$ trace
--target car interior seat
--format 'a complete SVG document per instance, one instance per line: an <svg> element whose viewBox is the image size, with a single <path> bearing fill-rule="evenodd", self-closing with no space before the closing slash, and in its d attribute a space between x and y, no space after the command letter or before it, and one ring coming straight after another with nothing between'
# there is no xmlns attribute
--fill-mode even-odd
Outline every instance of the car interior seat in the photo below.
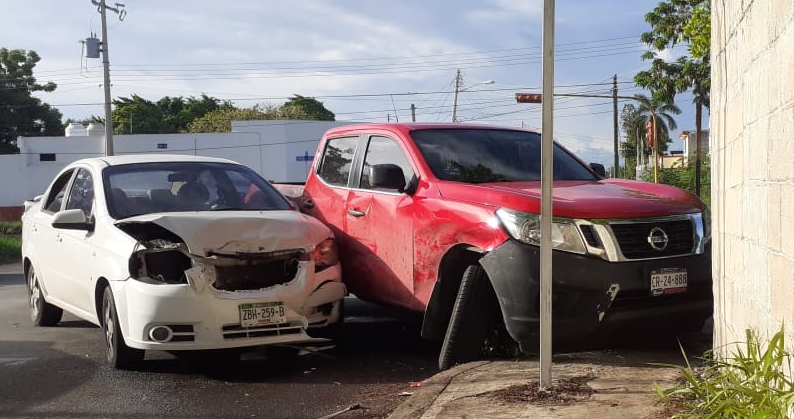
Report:
<svg viewBox="0 0 794 419"><path fill-rule="evenodd" d="M202 209L209 199L210 195L207 187L200 183L194 182L188 182L181 186L177 193L176 199L178 204L184 209L191 210L197 210Z"/></svg>

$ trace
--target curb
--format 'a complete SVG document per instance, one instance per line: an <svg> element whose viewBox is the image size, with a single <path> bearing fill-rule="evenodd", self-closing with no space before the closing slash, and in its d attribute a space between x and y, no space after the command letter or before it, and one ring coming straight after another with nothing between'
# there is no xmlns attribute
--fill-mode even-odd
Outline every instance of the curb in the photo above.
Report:
<svg viewBox="0 0 794 419"><path fill-rule="evenodd" d="M421 417L432 405L438 397L449 385L455 378L481 366L492 363L492 361L478 361L455 366L448 370L439 373L425 380L415 393L397 407L387 419L416 419Z"/></svg>

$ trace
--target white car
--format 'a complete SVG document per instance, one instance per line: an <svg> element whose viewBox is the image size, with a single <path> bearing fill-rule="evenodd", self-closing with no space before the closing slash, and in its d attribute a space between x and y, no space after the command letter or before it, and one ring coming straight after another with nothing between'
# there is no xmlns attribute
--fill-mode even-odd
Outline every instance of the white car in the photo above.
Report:
<svg viewBox="0 0 794 419"><path fill-rule="evenodd" d="M116 368L135 368L143 359L145 349L175 351L238 348L266 345L305 345L329 342L311 337L306 330L338 322L345 291L333 233L319 221L296 211L288 200L251 169L228 160L204 157L165 155L133 155L84 159L70 164L59 173L38 202L29 202L23 215L22 252L33 324L41 327L59 324L63 309L102 328L105 336L107 361Z"/></svg>

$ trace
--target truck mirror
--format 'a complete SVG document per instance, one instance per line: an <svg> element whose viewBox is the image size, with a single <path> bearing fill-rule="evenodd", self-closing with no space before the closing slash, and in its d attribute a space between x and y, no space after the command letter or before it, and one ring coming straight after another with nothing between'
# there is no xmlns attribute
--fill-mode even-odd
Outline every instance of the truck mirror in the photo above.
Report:
<svg viewBox="0 0 794 419"><path fill-rule="evenodd" d="M399 165L391 164L378 164L369 167L369 182L372 187L378 188L393 189L403 191L406 184L403 172Z"/></svg>
<svg viewBox="0 0 794 419"><path fill-rule="evenodd" d="M590 168L600 176L605 178L606 176L606 172L604 167L603 164L597 163L589 163Z"/></svg>

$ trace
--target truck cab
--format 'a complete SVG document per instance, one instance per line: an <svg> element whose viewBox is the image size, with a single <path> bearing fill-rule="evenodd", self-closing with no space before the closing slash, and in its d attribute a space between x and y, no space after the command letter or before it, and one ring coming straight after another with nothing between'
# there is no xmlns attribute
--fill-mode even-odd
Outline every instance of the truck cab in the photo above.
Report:
<svg viewBox="0 0 794 419"><path fill-rule="evenodd" d="M350 292L363 300L424 312L423 337L443 342L438 366L442 369L475 358L489 330L502 324L524 352L533 353L538 348L541 133L521 129L465 124L394 124L347 125L329 130L321 140L303 192L294 197L301 210L325 222L336 234L346 284ZM609 179L556 143L553 152L552 255L553 325L555 341L579 341L601 330L685 331L699 329L712 312L711 246L708 208L693 194L670 186L623 179Z"/></svg>

